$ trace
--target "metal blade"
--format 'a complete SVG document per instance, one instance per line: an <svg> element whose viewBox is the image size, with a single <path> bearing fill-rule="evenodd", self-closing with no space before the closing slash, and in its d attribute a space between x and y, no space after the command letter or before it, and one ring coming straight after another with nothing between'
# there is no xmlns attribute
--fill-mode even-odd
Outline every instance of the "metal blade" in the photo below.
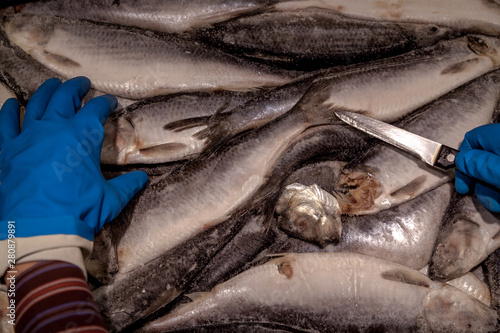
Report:
<svg viewBox="0 0 500 333"><path fill-rule="evenodd" d="M420 136L394 126L378 120L357 113L346 111L335 111L336 115L343 121L352 126L390 144L402 149L421 158L425 162L434 166L442 146L441 144Z"/></svg>

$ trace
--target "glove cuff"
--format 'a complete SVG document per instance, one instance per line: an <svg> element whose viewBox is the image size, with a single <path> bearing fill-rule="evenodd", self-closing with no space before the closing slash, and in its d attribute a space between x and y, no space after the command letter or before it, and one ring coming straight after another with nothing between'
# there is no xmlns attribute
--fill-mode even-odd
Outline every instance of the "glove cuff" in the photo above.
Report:
<svg viewBox="0 0 500 333"><path fill-rule="evenodd" d="M47 217L39 218L21 218L10 221L0 220L0 240L8 239L8 235L12 235L16 238L9 237L13 239L28 237L54 235L78 235L90 241L93 241L94 235L94 230L88 225L76 217L71 215L66 216Z"/></svg>
<svg viewBox="0 0 500 333"><path fill-rule="evenodd" d="M8 260L14 258L16 264L34 261L47 260L57 260L69 262L81 268L86 278L86 270L84 264L84 258L90 254L94 243L85 238L75 235L49 235L47 236L23 237L12 239L16 242L12 244L12 240L0 240L0 253L6 253L0 257L0 276L4 275L6 271L10 270L11 266L14 262ZM15 243L15 247L11 246ZM11 255L9 259L8 253Z"/></svg>

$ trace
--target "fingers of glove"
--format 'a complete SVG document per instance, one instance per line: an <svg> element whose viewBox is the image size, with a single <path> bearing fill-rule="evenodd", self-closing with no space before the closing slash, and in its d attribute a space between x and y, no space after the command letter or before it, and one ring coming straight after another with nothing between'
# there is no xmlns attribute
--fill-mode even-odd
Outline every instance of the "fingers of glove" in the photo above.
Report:
<svg viewBox="0 0 500 333"><path fill-rule="evenodd" d="M142 171L133 171L119 176L108 181L109 188L104 197L101 221L101 226L115 218L136 193L140 191L145 186L148 181L148 177L146 173Z"/></svg>
<svg viewBox="0 0 500 333"><path fill-rule="evenodd" d="M500 188L500 156L486 151L476 149L458 153L455 160L456 166L459 170L468 176L482 181L495 187Z"/></svg>
<svg viewBox="0 0 500 333"><path fill-rule="evenodd" d="M478 127L466 133L465 137L458 151L466 151L474 149L484 150L498 154L500 154L500 144L498 143L500 140L500 123L493 124L489 124Z"/></svg>
<svg viewBox="0 0 500 333"><path fill-rule="evenodd" d="M490 211L495 212L500 212L500 193L498 189L478 183L476 185L476 194L479 201L484 207Z"/></svg>
<svg viewBox="0 0 500 333"><path fill-rule="evenodd" d="M461 194L465 194L471 191L474 185L474 183L472 179L457 169L455 171L455 188L457 192Z"/></svg>
<svg viewBox="0 0 500 333"><path fill-rule="evenodd" d="M109 116L116 108L118 104L116 97L112 95L107 94L105 95L99 96L92 99L81 109L77 115L78 118L85 118L88 120L92 120L98 118L103 126Z"/></svg>
<svg viewBox="0 0 500 333"><path fill-rule="evenodd" d="M9 98L4 104L0 111L0 148L6 142L13 139L19 135L20 129L20 118L19 120L20 112L20 107L18 101L14 98Z"/></svg>
<svg viewBox="0 0 500 333"><path fill-rule="evenodd" d="M75 77L65 82L57 88L57 89L53 94L47 106L43 119L55 119L60 117L67 118L72 118L75 114L81 103L82 98L87 94L90 89L91 84L89 79L85 77Z"/></svg>
<svg viewBox="0 0 500 333"><path fill-rule="evenodd" d="M23 128L27 128L35 120L40 120L44 114L48 104L52 96L57 89L62 83L58 78L52 78L47 80L37 89L28 102L23 122Z"/></svg>

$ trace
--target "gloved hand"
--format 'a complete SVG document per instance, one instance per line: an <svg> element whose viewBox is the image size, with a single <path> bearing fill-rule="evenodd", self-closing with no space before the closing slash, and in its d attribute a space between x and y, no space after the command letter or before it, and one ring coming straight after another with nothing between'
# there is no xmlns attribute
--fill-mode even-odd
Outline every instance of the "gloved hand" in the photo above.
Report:
<svg viewBox="0 0 500 333"><path fill-rule="evenodd" d="M117 106L116 97L109 95L100 96L92 99L77 112L82 99L90 89L90 81L84 77L78 77L62 83L57 79L49 79L34 93L27 106L22 131L19 128L19 105L15 99L7 99L0 112L0 224L6 224L8 219L16 221L15 238L48 235L77 235L92 241L95 233L114 218L128 202L148 181L147 175L140 171L131 172L108 181L104 179L100 171L100 156L104 133L103 125L109 115ZM6 225L0 225L0 241L6 234Z"/></svg>
<svg viewBox="0 0 500 333"><path fill-rule="evenodd" d="M488 124L476 128L468 132L465 136L455 160L456 165L455 180L455 186L458 193L465 194L474 189L478 199L487 209L493 212L500 212L500 124Z"/></svg>

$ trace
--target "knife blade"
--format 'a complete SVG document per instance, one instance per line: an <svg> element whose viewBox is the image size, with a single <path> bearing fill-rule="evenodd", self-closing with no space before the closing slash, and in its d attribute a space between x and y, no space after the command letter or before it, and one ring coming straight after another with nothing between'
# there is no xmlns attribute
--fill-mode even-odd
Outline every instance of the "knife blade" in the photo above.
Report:
<svg viewBox="0 0 500 333"><path fill-rule="evenodd" d="M335 113L339 119L352 126L368 134L399 148L419 157L424 162L434 167L445 171L455 166L455 157L458 152L457 150L426 138L386 123L358 113L348 111L338 110Z"/></svg>

